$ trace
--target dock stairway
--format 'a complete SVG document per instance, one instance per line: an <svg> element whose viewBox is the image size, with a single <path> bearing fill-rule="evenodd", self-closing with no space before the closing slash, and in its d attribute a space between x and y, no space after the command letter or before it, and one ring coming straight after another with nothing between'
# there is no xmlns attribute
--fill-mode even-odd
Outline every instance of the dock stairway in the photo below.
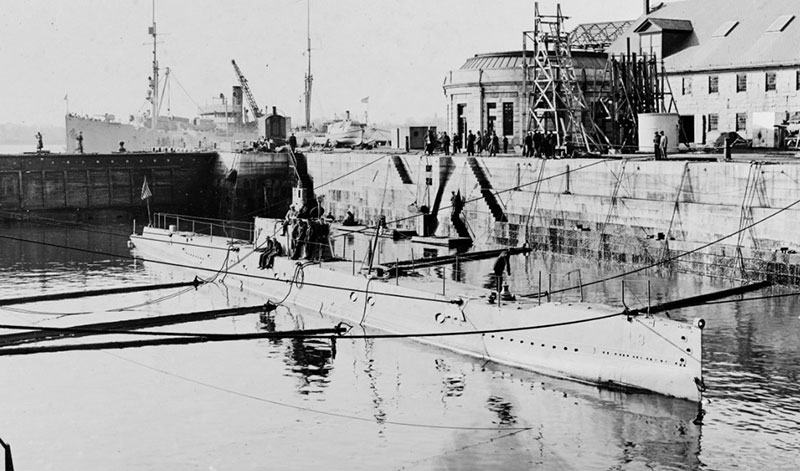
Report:
<svg viewBox="0 0 800 471"><path fill-rule="evenodd" d="M457 214L451 214L451 222L459 237L464 238L473 238L468 228L462 218Z"/></svg>
<svg viewBox="0 0 800 471"><path fill-rule="evenodd" d="M313 181L308 173L308 168L305 154L289 151L291 156L292 164L295 170L296 176L302 188L309 190L309 195L313 194Z"/></svg>
<svg viewBox="0 0 800 471"><path fill-rule="evenodd" d="M393 155L392 158L393 163L401 180L403 184L413 184L413 181L403 159L397 155Z"/></svg>
<svg viewBox="0 0 800 471"><path fill-rule="evenodd" d="M475 157L468 157L467 161L480 186L482 195L484 200L488 206L496 222L507 222L508 220L503 208L497 199L492 186L485 172Z"/></svg>

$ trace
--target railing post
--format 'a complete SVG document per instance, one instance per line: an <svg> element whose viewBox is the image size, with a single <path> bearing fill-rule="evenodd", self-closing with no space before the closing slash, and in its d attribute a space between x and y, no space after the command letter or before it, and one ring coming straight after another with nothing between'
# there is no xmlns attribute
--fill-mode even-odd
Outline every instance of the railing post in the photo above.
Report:
<svg viewBox="0 0 800 471"><path fill-rule="evenodd" d="M537 295L538 301L538 305L541 305L542 291L542 275L541 270L539 270L538 275L538 297Z"/></svg>
<svg viewBox="0 0 800 471"><path fill-rule="evenodd" d="M399 286L399 261L397 257L396 256L395 268L395 272L396 286Z"/></svg>
<svg viewBox="0 0 800 471"><path fill-rule="evenodd" d="M355 249L353 249L352 254L353 252L352 259L352 274L355 275L356 258L355 257Z"/></svg>
<svg viewBox="0 0 800 471"><path fill-rule="evenodd" d="M584 302L584 298L582 280L581 272L582 271L578 270L579 283L580 295L580 302Z"/></svg>
<svg viewBox="0 0 800 471"><path fill-rule="evenodd" d="M444 297L446 294L446 267L443 266L442 269L442 293Z"/></svg>
<svg viewBox="0 0 800 471"><path fill-rule="evenodd" d="M547 295L548 303L551 302L552 284L552 273L548 273L548 293Z"/></svg>
<svg viewBox="0 0 800 471"><path fill-rule="evenodd" d="M647 314L648 318L650 316L651 298L651 282L648 278L647 283L647 302L648 300L647 307Z"/></svg>

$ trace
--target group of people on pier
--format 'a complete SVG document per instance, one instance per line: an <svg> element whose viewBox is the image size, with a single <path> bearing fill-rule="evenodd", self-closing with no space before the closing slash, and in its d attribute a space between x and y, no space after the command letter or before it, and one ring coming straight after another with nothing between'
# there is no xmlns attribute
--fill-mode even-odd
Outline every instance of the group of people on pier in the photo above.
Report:
<svg viewBox="0 0 800 471"><path fill-rule="evenodd" d="M433 128L429 128L425 136L425 154L432 155L439 147L445 155L456 154L466 152L467 156L481 155L496 156L500 153L505 154L509 153L509 140L508 136L499 137L494 130L474 133L470 129L465 137L460 133L455 133L452 138L445 131L438 138ZM533 157L547 159L556 158L559 154L559 144L557 134L552 131L546 132L538 131L529 131L523 140L522 153L523 157ZM571 157L576 152L573 144L568 138L564 143L564 151L566 156ZM661 155L666 155L665 149Z"/></svg>
<svg viewBox="0 0 800 471"><path fill-rule="evenodd" d="M542 132L537 129L534 133L529 130L524 140L523 151L523 157L533 157L547 159L556 158L556 153L558 145L558 139L556 134L552 130L546 133ZM567 154L570 155L572 153L568 150Z"/></svg>
<svg viewBox="0 0 800 471"><path fill-rule="evenodd" d="M468 156L483 155L485 151L490 156L497 156L501 149L503 154L508 153L509 140L507 136L499 137L494 130L483 133L479 130L476 135L470 129L465 137L459 133L454 134L451 141L450 136L445 131L438 140L445 155L450 155L452 150L452 154L457 154L465 152ZM426 153L431 155L437 146L436 144L437 140L433 131L429 129L426 139Z"/></svg>

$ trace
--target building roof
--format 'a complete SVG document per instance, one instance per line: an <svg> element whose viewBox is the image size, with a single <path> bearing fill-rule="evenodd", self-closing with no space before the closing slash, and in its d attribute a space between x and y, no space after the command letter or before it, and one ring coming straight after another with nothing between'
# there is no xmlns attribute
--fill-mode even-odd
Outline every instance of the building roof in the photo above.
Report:
<svg viewBox="0 0 800 471"><path fill-rule="evenodd" d="M762 67L791 66L800 66L800 55L796 46L800 43L800 13L797 0L686 0L666 4L657 10L639 18L630 29L609 47L607 53L618 54L626 52L626 39L630 38L632 47L638 48L638 30L648 23L652 26L658 24L676 26L675 19L691 23L691 31L678 29L686 35L676 52L664 58L666 72L683 72Z"/></svg>
<svg viewBox="0 0 800 471"><path fill-rule="evenodd" d="M476 70L480 69L484 70L517 69L522 67L523 63L523 51L509 51L493 53L478 54L468 59L460 68L460 70ZM602 53L583 51L573 51L572 54L575 68L586 68L603 69L606 64L607 56ZM533 51L528 50L527 54L529 58L529 65L533 67Z"/></svg>
<svg viewBox="0 0 800 471"><path fill-rule="evenodd" d="M656 31L676 31L689 32L693 31L693 27L691 21L687 20L670 19L662 18L647 18L643 21L639 22L637 27L633 31L637 33Z"/></svg>

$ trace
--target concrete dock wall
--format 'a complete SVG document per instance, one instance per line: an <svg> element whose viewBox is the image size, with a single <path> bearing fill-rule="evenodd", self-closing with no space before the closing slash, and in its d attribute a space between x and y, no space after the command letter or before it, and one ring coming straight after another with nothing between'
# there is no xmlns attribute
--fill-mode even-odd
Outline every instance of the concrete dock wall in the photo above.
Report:
<svg viewBox="0 0 800 471"><path fill-rule="evenodd" d="M216 153L128 153L124 154L35 154L7 155L0 157L0 211L6 214L50 213L97 214L101 212L138 215L147 213L145 204L140 197L145 176L152 194L151 209L158 211L182 211L198 214L204 213L211 174L210 169Z"/></svg>
<svg viewBox="0 0 800 471"><path fill-rule="evenodd" d="M327 209L338 218L351 206L360 220L373 221L382 213L390 221L402 219L401 228L419 228L421 217L416 210L421 204L434 208L439 195L439 235L454 233L449 221L450 192L458 191L468 200L463 213L477 244L530 245L535 249L578 256L610 263L642 266L663 261L666 268L736 279L773 279L785 283L800 283L800 235L800 165L793 163L708 162L580 159L550 160L515 158L479 158L363 153L310 153L307 165Z"/></svg>

